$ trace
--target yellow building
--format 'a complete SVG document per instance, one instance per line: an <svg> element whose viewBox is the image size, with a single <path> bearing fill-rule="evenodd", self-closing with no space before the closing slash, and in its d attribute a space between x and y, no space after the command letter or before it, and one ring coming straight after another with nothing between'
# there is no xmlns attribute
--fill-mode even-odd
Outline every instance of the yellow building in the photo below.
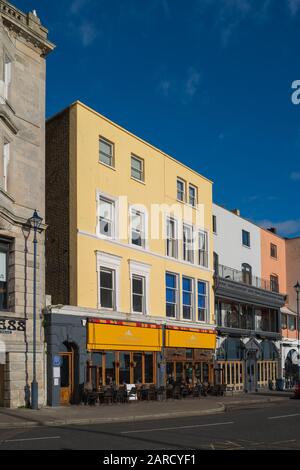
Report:
<svg viewBox="0 0 300 470"><path fill-rule="evenodd" d="M163 385L166 380L185 380L189 382L212 380L212 355L215 348L213 277L212 221L212 182L121 127L80 102L76 102L47 122L46 159L46 221L48 225L46 248L47 255L46 290L52 300L45 319L48 348L48 367L49 373L48 402L54 404L77 400L83 383L90 379L94 386L111 383L120 384L153 383ZM61 377L54 380L53 367L58 355L62 359Z"/></svg>

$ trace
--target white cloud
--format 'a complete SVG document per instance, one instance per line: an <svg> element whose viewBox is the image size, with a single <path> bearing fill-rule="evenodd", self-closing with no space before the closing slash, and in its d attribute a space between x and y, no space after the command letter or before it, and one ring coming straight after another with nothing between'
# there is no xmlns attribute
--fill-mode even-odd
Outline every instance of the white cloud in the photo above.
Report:
<svg viewBox="0 0 300 470"><path fill-rule="evenodd" d="M257 221L257 224L265 228L275 227L277 229L278 233L282 235L283 236L290 236L300 232L300 219L290 219L285 221L279 222L274 222L270 220L266 219L259 221Z"/></svg>
<svg viewBox="0 0 300 470"><path fill-rule="evenodd" d="M71 4L70 9L71 13L75 15L79 13L82 8L87 4L88 0L73 0Z"/></svg>
<svg viewBox="0 0 300 470"><path fill-rule="evenodd" d="M197 92L200 82L200 73L195 69L191 67L188 71L188 76L185 83L184 90L186 96L192 98Z"/></svg>
<svg viewBox="0 0 300 470"><path fill-rule="evenodd" d="M268 20L270 16L270 9L272 5L272 0L197 0L197 11L204 19L204 15L209 11L213 16L213 29L219 34L221 45L226 48L243 22L247 20L258 26Z"/></svg>
<svg viewBox="0 0 300 470"><path fill-rule="evenodd" d="M86 21L85 21L80 25L79 30L81 37L82 44L86 47L92 44L98 35L98 32L93 23Z"/></svg>
<svg viewBox="0 0 300 470"><path fill-rule="evenodd" d="M290 179L294 181L300 181L300 172L292 172L290 175Z"/></svg>
<svg viewBox="0 0 300 470"><path fill-rule="evenodd" d="M300 5L300 0L288 0L288 6L292 16L295 16L298 12Z"/></svg>
<svg viewBox="0 0 300 470"><path fill-rule="evenodd" d="M162 80L159 84L158 89L159 87L160 92L165 96L169 96L170 91L171 87L171 82L168 80Z"/></svg>

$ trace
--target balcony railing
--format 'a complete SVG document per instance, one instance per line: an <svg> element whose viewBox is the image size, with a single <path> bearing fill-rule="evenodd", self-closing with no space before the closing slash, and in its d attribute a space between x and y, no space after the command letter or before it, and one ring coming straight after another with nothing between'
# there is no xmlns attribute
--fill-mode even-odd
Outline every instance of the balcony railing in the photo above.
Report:
<svg viewBox="0 0 300 470"><path fill-rule="evenodd" d="M250 272L246 271L241 271L219 264L216 268L216 273L220 278L227 279L240 283L251 286L268 291L272 292L279 293L279 286L277 282L271 282L265 279L260 278L251 274Z"/></svg>

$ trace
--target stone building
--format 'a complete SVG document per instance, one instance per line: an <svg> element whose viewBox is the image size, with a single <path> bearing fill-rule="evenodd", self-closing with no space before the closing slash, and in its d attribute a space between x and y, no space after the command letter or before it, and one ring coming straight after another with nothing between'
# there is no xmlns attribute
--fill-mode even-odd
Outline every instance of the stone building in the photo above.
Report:
<svg viewBox="0 0 300 470"><path fill-rule="evenodd" d="M35 11L25 14L7 2L0 0L0 190L0 406L15 407L26 405L30 400L30 386L32 376L33 259L33 234L28 225L28 219L32 216L34 209L45 219L45 74L45 57L55 46L47 40L48 32L42 25ZM39 383L39 403L45 403L44 345L41 315L45 302L44 275L44 225L38 237L37 281L37 379Z"/></svg>

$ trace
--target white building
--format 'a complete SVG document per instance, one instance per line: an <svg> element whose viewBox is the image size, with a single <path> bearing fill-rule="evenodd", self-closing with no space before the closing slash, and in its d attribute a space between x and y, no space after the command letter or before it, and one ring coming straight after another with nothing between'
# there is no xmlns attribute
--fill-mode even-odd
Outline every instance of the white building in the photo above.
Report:
<svg viewBox="0 0 300 470"><path fill-rule="evenodd" d="M214 233L214 250L219 259L219 264L230 267L238 271L242 271L242 264L248 264L252 269L252 276L261 277L261 251L260 228L247 220L239 216L239 210L233 212L213 203L213 214L215 218L214 227L216 230Z"/></svg>
<svg viewBox="0 0 300 470"><path fill-rule="evenodd" d="M280 309L284 304L285 297L273 289L269 281L261 278L262 269L261 236L261 231L260 227L241 217L238 210L230 211L214 203L213 210L215 285L215 312L218 334L215 369L216 373L216 380L231 386L236 390L244 390L250 392L256 391L260 388L267 387L271 381L273 385L281 373L280 350Z"/></svg>

